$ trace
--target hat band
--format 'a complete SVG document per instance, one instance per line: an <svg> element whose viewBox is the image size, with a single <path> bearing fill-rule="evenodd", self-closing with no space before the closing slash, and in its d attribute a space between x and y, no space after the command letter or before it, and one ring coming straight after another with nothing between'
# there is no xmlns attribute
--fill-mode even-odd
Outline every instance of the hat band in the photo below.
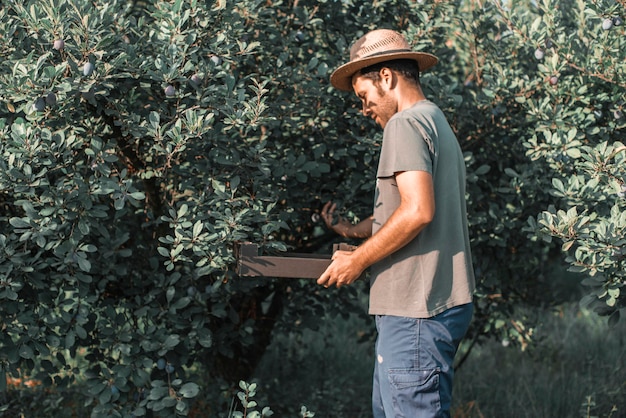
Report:
<svg viewBox="0 0 626 418"><path fill-rule="evenodd" d="M358 59L364 59L379 56L389 54L400 53L413 52L409 49L397 49L395 50L389 50L377 52L363 57Z"/></svg>

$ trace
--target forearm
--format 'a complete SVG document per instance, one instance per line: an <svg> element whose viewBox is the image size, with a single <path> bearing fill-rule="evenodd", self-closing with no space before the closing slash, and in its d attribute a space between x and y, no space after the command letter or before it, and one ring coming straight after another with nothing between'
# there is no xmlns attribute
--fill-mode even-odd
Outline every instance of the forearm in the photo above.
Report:
<svg viewBox="0 0 626 418"><path fill-rule="evenodd" d="M414 213L399 207L394 213L380 229L366 241L355 250L353 260L365 269L387 257L406 245L416 237L428 224L431 220L424 218L416 217Z"/></svg>
<svg viewBox="0 0 626 418"><path fill-rule="evenodd" d="M341 216L338 216L334 213L337 205L329 201L324 206L321 212L321 216L329 229L330 229L339 235L346 238L364 239L371 236L373 221L373 217L371 216L356 224L354 224Z"/></svg>
<svg viewBox="0 0 626 418"><path fill-rule="evenodd" d="M356 224L353 224L347 221L340 222L337 224L332 226L333 231L339 235L346 238L350 238L361 239L369 238L372 234L372 229L373 219L371 216Z"/></svg>
<svg viewBox="0 0 626 418"><path fill-rule="evenodd" d="M397 208L376 233L368 240L363 243L355 252L354 262L358 263L360 267L364 269L381 260L403 247L415 238L433 219L435 212L435 202L431 175L427 172L417 171L396 173L395 177L401 198L400 204Z"/></svg>

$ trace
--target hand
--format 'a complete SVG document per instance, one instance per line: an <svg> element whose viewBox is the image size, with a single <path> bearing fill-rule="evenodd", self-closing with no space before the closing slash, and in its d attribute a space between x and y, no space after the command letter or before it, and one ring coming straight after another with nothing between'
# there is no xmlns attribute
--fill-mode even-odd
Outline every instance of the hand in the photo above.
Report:
<svg viewBox="0 0 626 418"><path fill-rule="evenodd" d="M325 271L318 279L317 283L326 287L327 288L334 285L338 288L344 285L348 285L352 283L360 277L364 270L356 261L354 255L354 251L336 251L332 257L332 262Z"/></svg>
<svg viewBox="0 0 626 418"><path fill-rule="evenodd" d="M334 217L334 213L337 207L337 205L329 200L323 207L321 212L321 216L327 226L332 230L333 226L336 222L335 223L333 219Z"/></svg>
<svg viewBox="0 0 626 418"><path fill-rule="evenodd" d="M353 226L349 221L335 213L337 206L336 204L329 201L324 206L321 212L321 216L328 228L332 230L339 235L344 237L348 237L350 230Z"/></svg>

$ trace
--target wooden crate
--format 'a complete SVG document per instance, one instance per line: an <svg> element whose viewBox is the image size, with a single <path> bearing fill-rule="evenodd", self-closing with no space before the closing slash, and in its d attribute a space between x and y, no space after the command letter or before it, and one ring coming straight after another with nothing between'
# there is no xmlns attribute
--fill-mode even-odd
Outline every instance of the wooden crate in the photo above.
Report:
<svg viewBox="0 0 626 418"><path fill-rule="evenodd" d="M282 256L260 256L257 244L247 243L238 243L235 248L235 254L237 258L237 274L242 277L264 277L317 279L324 272L331 262L331 255L317 254L309 254L287 253ZM339 250L350 251L356 247L348 244L342 243L333 245L333 252Z"/></svg>

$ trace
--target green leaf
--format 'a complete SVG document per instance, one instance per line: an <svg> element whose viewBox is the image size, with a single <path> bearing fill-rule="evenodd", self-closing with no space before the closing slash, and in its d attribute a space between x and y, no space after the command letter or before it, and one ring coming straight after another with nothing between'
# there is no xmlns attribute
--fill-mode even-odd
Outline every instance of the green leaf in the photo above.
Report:
<svg viewBox="0 0 626 418"><path fill-rule="evenodd" d="M481 176L487 174L490 170L490 166L486 165L483 165L479 167L473 172L477 175Z"/></svg>
<svg viewBox="0 0 626 418"><path fill-rule="evenodd" d="M13 226L17 228L28 228L30 227L30 223L23 219L21 218L13 217L9 219L9 223Z"/></svg>
<svg viewBox="0 0 626 418"><path fill-rule="evenodd" d="M79 266L82 271L89 272L91 269L91 263L85 258L79 256L78 258L77 256L77 262Z"/></svg>
<svg viewBox="0 0 626 418"><path fill-rule="evenodd" d="M576 148L569 148L566 150L566 154L570 157L576 159L582 158L581 157L582 153L581 155L580 149Z"/></svg>
<svg viewBox="0 0 626 418"><path fill-rule="evenodd" d="M198 330L198 342L202 347L209 348L213 345L213 339L212 334L209 330L205 328L202 328Z"/></svg>
<svg viewBox="0 0 626 418"><path fill-rule="evenodd" d="M19 352L19 356L25 359L33 359L34 357L34 352L32 348L28 345L26 344L22 344L24 345L21 345L18 352Z"/></svg>
<svg viewBox="0 0 626 418"><path fill-rule="evenodd" d="M233 176L230 180L230 187L232 191L235 191L239 185L240 183L240 177L238 176Z"/></svg>
<svg viewBox="0 0 626 418"><path fill-rule="evenodd" d="M182 396L186 398L192 398L196 396L199 392L199 387L196 383L190 382L189 383L185 383L180 389L179 391Z"/></svg>
<svg viewBox="0 0 626 418"><path fill-rule="evenodd" d="M191 298L184 296L176 301L171 307L175 310L181 309L187 306L191 302Z"/></svg>
<svg viewBox="0 0 626 418"><path fill-rule="evenodd" d="M511 168L508 168L508 167L504 169L504 172L509 176L515 178L520 177L520 176L516 171Z"/></svg>
<svg viewBox="0 0 626 418"><path fill-rule="evenodd" d="M157 387L153 387L150 391L148 398L150 400L160 400L167 396L169 396L169 388L165 386L161 386Z"/></svg>
<svg viewBox="0 0 626 418"><path fill-rule="evenodd" d="M169 304L172 300L176 292L176 290L174 286L169 286L166 291L166 299Z"/></svg>
<svg viewBox="0 0 626 418"><path fill-rule="evenodd" d="M180 343L180 339L179 335L175 334L169 334L165 340L162 345L164 349L170 350L177 346Z"/></svg>
<svg viewBox="0 0 626 418"><path fill-rule="evenodd" d="M87 333L85 329L81 326L77 324L76 326L75 324L75 331L77 336L82 339L86 339L87 337Z"/></svg>
<svg viewBox="0 0 626 418"><path fill-rule="evenodd" d="M193 236L195 237L199 236L202 231L203 227L203 225L202 221L198 220L199 221L196 221L193 227Z"/></svg>

